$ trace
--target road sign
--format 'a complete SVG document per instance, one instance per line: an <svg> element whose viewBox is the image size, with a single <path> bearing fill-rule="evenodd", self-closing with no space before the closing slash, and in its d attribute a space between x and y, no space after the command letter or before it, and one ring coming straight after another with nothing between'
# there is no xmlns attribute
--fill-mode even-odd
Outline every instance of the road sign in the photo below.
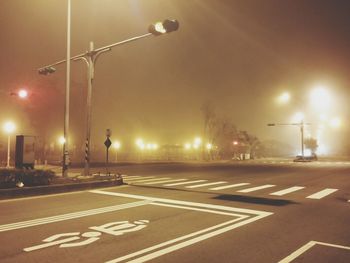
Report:
<svg viewBox="0 0 350 263"><path fill-rule="evenodd" d="M110 137L112 132L111 129L106 129L106 136L109 138Z"/></svg>
<svg viewBox="0 0 350 263"><path fill-rule="evenodd" d="M104 143L108 150L109 146L110 147L112 143L110 139L108 137Z"/></svg>

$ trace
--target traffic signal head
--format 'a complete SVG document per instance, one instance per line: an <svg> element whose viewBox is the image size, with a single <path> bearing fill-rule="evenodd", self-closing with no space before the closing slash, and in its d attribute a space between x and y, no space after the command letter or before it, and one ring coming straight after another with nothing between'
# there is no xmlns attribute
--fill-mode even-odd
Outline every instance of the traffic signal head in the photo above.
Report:
<svg viewBox="0 0 350 263"><path fill-rule="evenodd" d="M162 22L158 22L149 26L149 33L151 33L156 36L163 34L172 32L178 30L179 26L179 22L176 20L171 20L167 19Z"/></svg>
<svg viewBox="0 0 350 263"><path fill-rule="evenodd" d="M38 73L42 75L47 75L55 72L57 70L53 67L44 67L46 68L42 68L38 69Z"/></svg>

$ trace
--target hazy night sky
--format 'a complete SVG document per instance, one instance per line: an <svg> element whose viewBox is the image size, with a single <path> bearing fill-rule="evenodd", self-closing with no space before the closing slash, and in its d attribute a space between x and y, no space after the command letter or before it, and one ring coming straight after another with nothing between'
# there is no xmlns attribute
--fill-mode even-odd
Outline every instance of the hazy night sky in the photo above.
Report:
<svg viewBox="0 0 350 263"><path fill-rule="evenodd" d="M105 129L112 129L113 137L122 140L133 140L137 135L160 143L183 143L201 133L203 128L201 105L209 99L216 107L218 112L231 118L240 130L246 130L262 139L273 138L281 140L282 136L290 136L290 141L298 142L298 132L297 128L267 127L267 122L289 122L291 115L304 104L311 88L318 83L327 86L338 101L332 110L346 122L350 116L348 107L350 76L350 2L346 0L240 0L72 0L72 56L88 50L89 41L94 41L96 48L146 33L150 23L168 18L177 19L180 23L179 31L163 36L151 37L118 47L100 57L96 66L93 95L93 123L92 136L95 143L103 142ZM62 0L0 0L1 49L0 74L1 109L0 122L10 118L18 122L18 133L40 134L46 129L48 138L56 138L63 130L63 105L65 82L65 65L58 66L55 74L43 76L37 74L37 68L65 58L66 54L66 35L67 3ZM70 127L74 139L83 139L85 135L86 67L82 62L72 62L71 122ZM275 99L283 90L289 90L293 95L293 103L287 107L275 105ZM8 94L24 86L31 90L32 95L27 102L21 101ZM339 145L346 130L335 132Z"/></svg>

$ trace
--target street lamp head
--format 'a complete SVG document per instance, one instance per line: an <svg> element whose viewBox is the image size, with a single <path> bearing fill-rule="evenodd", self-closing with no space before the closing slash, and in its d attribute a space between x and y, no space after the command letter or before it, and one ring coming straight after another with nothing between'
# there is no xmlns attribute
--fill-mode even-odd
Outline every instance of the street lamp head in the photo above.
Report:
<svg viewBox="0 0 350 263"><path fill-rule="evenodd" d="M28 91L26 89L22 89L18 91L18 97L22 99L24 99L28 97Z"/></svg>
<svg viewBox="0 0 350 263"><path fill-rule="evenodd" d="M9 121L5 123L3 127L5 132L9 134L11 134L16 128L15 124L13 122Z"/></svg>
<svg viewBox="0 0 350 263"><path fill-rule="evenodd" d="M56 70L54 67L46 67L38 69L38 73L42 75L46 75L54 73Z"/></svg>
<svg viewBox="0 0 350 263"><path fill-rule="evenodd" d="M162 22L158 22L149 26L149 30L148 28L149 33L151 33L156 36L163 34L168 33L175 31L177 31L179 27L179 22L176 20L171 20L167 19Z"/></svg>
<svg viewBox="0 0 350 263"><path fill-rule="evenodd" d="M275 126L275 124L273 123L268 123L267 126Z"/></svg>

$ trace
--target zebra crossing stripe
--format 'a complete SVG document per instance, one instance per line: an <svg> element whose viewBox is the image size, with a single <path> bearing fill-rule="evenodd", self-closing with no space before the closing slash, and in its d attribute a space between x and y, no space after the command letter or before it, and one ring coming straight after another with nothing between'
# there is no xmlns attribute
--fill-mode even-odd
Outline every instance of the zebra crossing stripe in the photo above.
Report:
<svg viewBox="0 0 350 263"><path fill-rule="evenodd" d="M138 179L135 180L131 183L144 183L148 182L161 180L170 179L169 177L163 177L161 178L156 178L143 180L142 178L142 180Z"/></svg>
<svg viewBox="0 0 350 263"><path fill-rule="evenodd" d="M138 176L134 176L122 175L123 179L127 179L136 178L144 178L146 177Z"/></svg>
<svg viewBox="0 0 350 263"><path fill-rule="evenodd" d="M171 182L177 182L186 180L188 179L173 179L169 180L160 180L162 181L151 182L145 183L146 185L151 184L159 184Z"/></svg>
<svg viewBox="0 0 350 263"><path fill-rule="evenodd" d="M320 199L333 193L339 190L337 189L335 189L327 188L323 190L306 197L306 198L313 199Z"/></svg>
<svg viewBox="0 0 350 263"><path fill-rule="evenodd" d="M226 189L231 188L242 186L251 184L249 183L237 183L239 184L234 184L222 186L217 187L208 189L210 190L214 190L213 191Z"/></svg>
<svg viewBox="0 0 350 263"><path fill-rule="evenodd" d="M238 191L238 192L245 193L251 192L263 189L274 187L276 185L271 185L267 184L269 185L264 185L256 187L249 188Z"/></svg>
<svg viewBox="0 0 350 263"><path fill-rule="evenodd" d="M187 188L192 188L190 189L194 188L197 188L207 186L221 184L228 183L224 181L221 181L217 182L203 184L188 186L185 187Z"/></svg>
<svg viewBox="0 0 350 263"><path fill-rule="evenodd" d="M269 195L281 196L286 195L286 194L294 192L305 188L306 187L297 186L293 186L295 187L292 187L279 191L272 193Z"/></svg>
<svg viewBox="0 0 350 263"><path fill-rule="evenodd" d="M124 180L131 181L142 180L147 179L151 179L156 177L154 176L149 176L145 177L141 176L137 176L139 177L129 178L130 177L124 178Z"/></svg>
<svg viewBox="0 0 350 263"><path fill-rule="evenodd" d="M183 185L196 183L205 182L208 180L196 180L194 181L190 181L177 183L167 184L163 186L174 186Z"/></svg>

